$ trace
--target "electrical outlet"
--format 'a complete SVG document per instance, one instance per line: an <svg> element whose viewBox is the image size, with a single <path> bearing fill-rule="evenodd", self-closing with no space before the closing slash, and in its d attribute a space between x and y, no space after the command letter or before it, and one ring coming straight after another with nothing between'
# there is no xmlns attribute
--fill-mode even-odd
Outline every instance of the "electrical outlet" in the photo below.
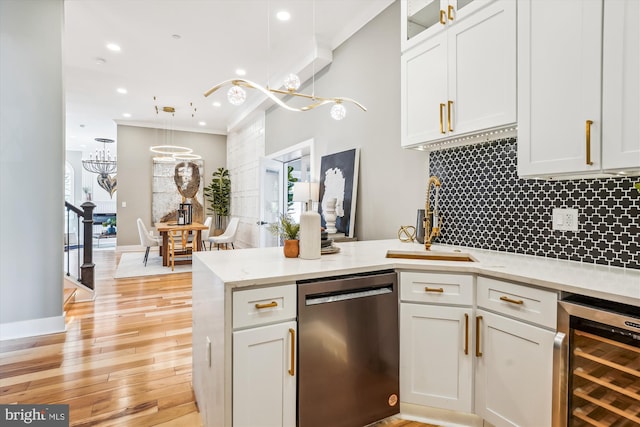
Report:
<svg viewBox="0 0 640 427"><path fill-rule="evenodd" d="M578 209L564 209L554 208L552 212L552 229L562 231L578 231Z"/></svg>

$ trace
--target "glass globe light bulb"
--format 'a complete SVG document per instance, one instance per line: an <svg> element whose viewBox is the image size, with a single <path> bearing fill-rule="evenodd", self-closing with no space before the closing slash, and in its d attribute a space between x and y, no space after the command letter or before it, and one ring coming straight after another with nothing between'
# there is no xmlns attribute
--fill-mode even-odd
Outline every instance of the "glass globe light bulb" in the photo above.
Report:
<svg viewBox="0 0 640 427"><path fill-rule="evenodd" d="M346 115L346 111L345 107L341 104L337 103L332 106L332 107L330 111L331 117L335 120L343 120Z"/></svg>
<svg viewBox="0 0 640 427"><path fill-rule="evenodd" d="M238 106L243 104L246 98L246 93L244 89L238 86L233 85L229 90L227 94L228 101L233 105Z"/></svg>
<svg viewBox="0 0 640 427"><path fill-rule="evenodd" d="M299 78L296 74L290 73L285 78L283 84L285 88L289 91L295 91L300 87L301 83Z"/></svg>

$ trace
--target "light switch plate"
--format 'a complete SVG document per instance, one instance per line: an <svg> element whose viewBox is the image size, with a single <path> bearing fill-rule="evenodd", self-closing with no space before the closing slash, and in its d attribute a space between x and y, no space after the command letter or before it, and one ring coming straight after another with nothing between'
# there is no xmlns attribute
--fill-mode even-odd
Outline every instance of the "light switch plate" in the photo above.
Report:
<svg viewBox="0 0 640 427"><path fill-rule="evenodd" d="M552 229L562 231L578 231L578 209L566 209L554 208L552 212Z"/></svg>

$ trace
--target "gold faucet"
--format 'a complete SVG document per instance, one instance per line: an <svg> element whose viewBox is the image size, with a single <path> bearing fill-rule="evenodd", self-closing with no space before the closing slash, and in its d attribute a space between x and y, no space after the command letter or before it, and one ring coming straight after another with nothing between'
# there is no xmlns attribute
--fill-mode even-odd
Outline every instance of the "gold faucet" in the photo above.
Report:
<svg viewBox="0 0 640 427"><path fill-rule="evenodd" d="M428 181L427 186L426 194L425 215L423 223L425 232L424 244L426 250L430 250L432 239L439 235L441 221L438 210L438 194L441 184L439 180L436 176L431 176ZM431 185L433 185L435 189L435 195L434 210L431 212L430 205L430 193Z"/></svg>

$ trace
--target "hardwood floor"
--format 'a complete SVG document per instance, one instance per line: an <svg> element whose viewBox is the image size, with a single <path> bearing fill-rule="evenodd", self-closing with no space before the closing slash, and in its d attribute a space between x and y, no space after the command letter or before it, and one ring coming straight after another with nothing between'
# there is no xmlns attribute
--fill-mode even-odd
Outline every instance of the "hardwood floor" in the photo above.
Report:
<svg viewBox="0 0 640 427"><path fill-rule="evenodd" d="M112 279L117 263L115 251L95 251L94 255L96 266L96 298L94 302L73 303L67 313L67 333L0 342L0 403L69 403L71 426L201 426L191 386L191 273L128 279Z"/></svg>
<svg viewBox="0 0 640 427"><path fill-rule="evenodd" d="M119 258L114 251L97 251L93 253L96 266L96 301L72 304L67 312L67 333L0 342L0 403L68 404L70 408L70 425L85 427L91 426L190 427L202 426L191 386L191 273L126 279L112 279ZM379 426L390 427L424 427L428 425L402 420L386 420Z"/></svg>

